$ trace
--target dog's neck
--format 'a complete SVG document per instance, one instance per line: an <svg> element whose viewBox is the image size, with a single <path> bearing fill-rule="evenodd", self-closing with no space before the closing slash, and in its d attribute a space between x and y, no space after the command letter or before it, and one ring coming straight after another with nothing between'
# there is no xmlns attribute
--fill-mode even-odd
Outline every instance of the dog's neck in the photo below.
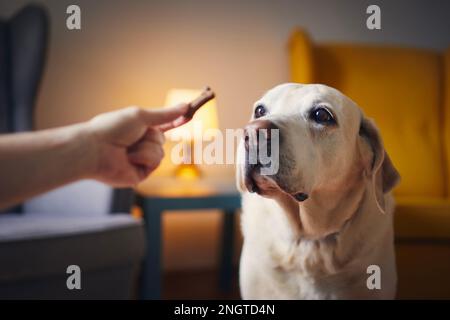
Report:
<svg viewBox="0 0 450 320"><path fill-rule="evenodd" d="M289 224L294 228L293 233L296 237L318 240L327 237L332 234L339 233L345 224L352 219L360 207L364 198L367 182L363 172L359 172L350 174L344 178L342 182L317 187L304 202L298 202L287 195L281 195L276 199L278 203L286 213L290 222Z"/></svg>

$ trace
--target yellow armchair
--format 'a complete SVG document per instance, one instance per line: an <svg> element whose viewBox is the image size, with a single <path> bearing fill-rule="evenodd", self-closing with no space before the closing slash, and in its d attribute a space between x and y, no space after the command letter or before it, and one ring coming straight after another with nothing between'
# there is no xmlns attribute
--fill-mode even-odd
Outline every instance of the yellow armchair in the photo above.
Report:
<svg viewBox="0 0 450 320"><path fill-rule="evenodd" d="M385 46L346 44L317 44L312 42L306 32L298 29L291 36L289 46L291 69L291 81L303 83L322 83L337 88L350 97L359 105L369 117L374 118L381 132L386 148L402 177L401 184L393 191L397 201L395 220L397 263L399 277L398 290L398 298L450 298L450 195L449 191L450 173L450 49L445 54L428 50Z"/></svg>

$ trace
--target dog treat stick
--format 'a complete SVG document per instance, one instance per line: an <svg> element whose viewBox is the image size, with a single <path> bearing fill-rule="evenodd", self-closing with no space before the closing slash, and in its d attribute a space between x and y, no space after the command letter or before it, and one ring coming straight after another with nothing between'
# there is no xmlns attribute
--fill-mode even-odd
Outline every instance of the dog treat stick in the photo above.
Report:
<svg viewBox="0 0 450 320"><path fill-rule="evenodd" d="M180 126L190 121L193 117L196 111L200 109L204 105L215 97L215 93L211 89L210 87L205 87L202 93L195 99L189 103L189 107L187 112L180 118L166 125L161 126L160 129L165 132L169 130Z"/></svg>
<svg viewBox="0 0 450 320"><path fill-rule="evenodd" d="M210 87L206 87L200 95L194 100L189 103L189 107L188 112L183 116L188 120L192 119L192 118L197 110L209 101L213 99L215 96L214 92L212 91Z"/></svg>

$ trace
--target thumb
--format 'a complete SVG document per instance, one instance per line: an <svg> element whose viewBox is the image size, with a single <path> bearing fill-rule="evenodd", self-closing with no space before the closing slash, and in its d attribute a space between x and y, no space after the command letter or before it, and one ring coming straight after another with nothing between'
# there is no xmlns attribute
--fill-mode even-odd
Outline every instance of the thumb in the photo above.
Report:
<svg viewBox="0 0 450 320"><path fill-rule="evenodd" d="M172 107L156 109L151 110L147 109L142 109L142 117L145 122L147 126L153 126L163 124L174 120L183 115L188 111L189 105L186 103L182 103Z"/></svg>

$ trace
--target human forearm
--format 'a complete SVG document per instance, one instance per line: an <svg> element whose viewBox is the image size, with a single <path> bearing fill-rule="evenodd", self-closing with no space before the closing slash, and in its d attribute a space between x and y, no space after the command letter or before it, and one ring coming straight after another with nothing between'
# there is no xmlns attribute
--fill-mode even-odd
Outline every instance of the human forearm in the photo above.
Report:
<svg viewBox="0 0 450 320"><path fill-rule="evenodd" d="M189 104L183 104L170 108L150 110L131 107L99 115L89 121L71 126L34 132L5 135L0 135L0 209L24 200L29 197L82 178L92 178L113 186L124 187L134 186L148 176L159 164L164 155L162 146L164 142L163 131L181 125L187 121L184 116L188 110Z"/></svg>
<svg viewBox="0 0 450 320"><path fill-rule="evenodd" d="M49 190L63 184L71 182L81 178L87 178L94 175L96 160L95 146L90 138L86 123L83 123L65 127L34 132L6 135L0 136L0 208L10 206L27 198Z"/></svg>

